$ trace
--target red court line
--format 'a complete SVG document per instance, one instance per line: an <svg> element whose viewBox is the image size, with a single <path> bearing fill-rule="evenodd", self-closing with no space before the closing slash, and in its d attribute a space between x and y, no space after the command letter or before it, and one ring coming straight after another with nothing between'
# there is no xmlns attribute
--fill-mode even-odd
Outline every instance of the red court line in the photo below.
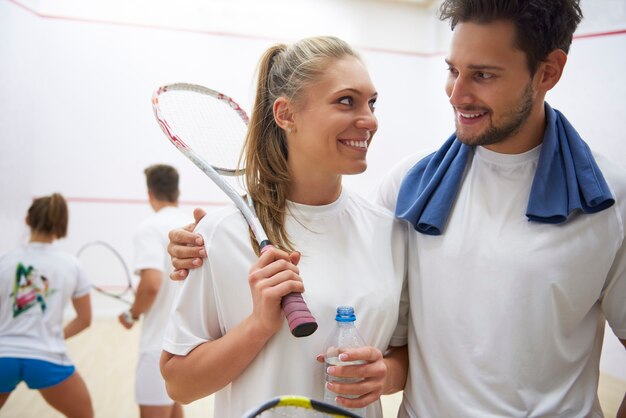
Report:
<svg viewBox="0 0 626 418"><path fill-rule="evenodd" d="M64 197L68 203L106 204L141 205L146 205L150 202L146 199L115 198L82 197ZM226 202L210 201L188 201L180 200L178 205L201 206L223 206L227 204Z"/></svg>
<svg viewBox="0 0 626 418"><path fill-rule="evenodd" d="M275 42L284 42L284 39L242 33L214 31L154 25L134 23L127 23L103 20L50 15L41 13L21 3L17 0L8 0L9 2L38 17L48 19L53 19L87 23L91 23L148 29L159 30L165 30L197 34L247 39L268 41ZM381 53L410 56L423 57L433 57L445 55L445 51L424 52L368 47L358 47L358 49ZM573 39L577 40L582 39L620 35L626 34L626 29L593 33L575 35Z"/></svg>
<svg viewBox="0 0 626 418"><path fill-rule="evenodd" d="M617 35L621 35L626 34L626 29L620 29L620 30L592 33L586 34L582 34L574 36L574 39L582 39L598 37L603 37Z"/></svg>

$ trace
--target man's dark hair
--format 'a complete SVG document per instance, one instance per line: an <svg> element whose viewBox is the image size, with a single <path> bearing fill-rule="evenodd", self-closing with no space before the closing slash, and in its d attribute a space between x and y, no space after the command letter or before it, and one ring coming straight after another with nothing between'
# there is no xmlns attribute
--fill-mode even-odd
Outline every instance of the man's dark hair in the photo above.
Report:
<svg viewBox="0 0 626 418"><path fill-rule="evenodd" d="M161 164L158 164L147 167L144 171L146 178L148 189L156 199L169 202L176 203L179 196L179 191L178 187L179 177L177 170L172 166Z"/></svg>
<svg viewBox="0 0 626 418"><path fill-rule="evenodd" d="M484 24L499 20L509 20L516 26L516 46L526 54L528 68L533 75L540 62L544 61L553 50L560 49L567 53L573 38L573 34L582 18L582 12L579 4L580 0L445 0L440 8L440 20L449 20L452 30L458 23L469 22Z"/></svg>

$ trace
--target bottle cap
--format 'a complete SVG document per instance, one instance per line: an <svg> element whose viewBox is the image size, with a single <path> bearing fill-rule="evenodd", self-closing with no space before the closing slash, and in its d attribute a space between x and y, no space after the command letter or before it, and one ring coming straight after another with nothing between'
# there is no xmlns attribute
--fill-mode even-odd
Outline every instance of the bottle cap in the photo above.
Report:
<svg viewBox="0 0 626 418"><path fill-rule="evenodd" d="M351 306L341 306L337 307L337 308L335 320L339 322L353 322L357 319L354 313L354 308Z"/></svg>

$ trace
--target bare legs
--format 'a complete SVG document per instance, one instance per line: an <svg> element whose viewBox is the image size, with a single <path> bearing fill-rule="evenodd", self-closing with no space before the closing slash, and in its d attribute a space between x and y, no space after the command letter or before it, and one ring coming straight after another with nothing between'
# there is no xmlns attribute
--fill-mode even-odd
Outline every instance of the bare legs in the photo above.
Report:
<svg viewBox="0 0 626 418"><path fill-rule="evenodd" d="M183 411L181 403L175 403L170 406L152 406L140 405L140 418L183 418Z"/></svg>
<svg viewBox="0 0 626 418"><path fill-rule="evenodd" d="M48 404L69 418L93 418L94 414L90 396L86 386L82 378L79 373L75 371L68 379L54 386L39 390L39 391Z"/></svg>

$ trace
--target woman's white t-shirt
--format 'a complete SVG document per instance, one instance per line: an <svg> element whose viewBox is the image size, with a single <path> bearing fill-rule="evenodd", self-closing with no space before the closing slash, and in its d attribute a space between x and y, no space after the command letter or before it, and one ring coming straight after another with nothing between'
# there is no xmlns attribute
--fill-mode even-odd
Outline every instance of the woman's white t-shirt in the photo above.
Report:
<svg viewBox="0 0 626 418"><path fill-rule="evenodd" d="M43 243L31 243L24 247L11 251L0 258L0 357L31 358L68 366L72 363L67 355L63 331L63 316L66 305L73 299L84 296L90 292L91 286L85 275L77 258L56 249L53 244Z"/></svg>
<svg viewBox="0 0 626 418"><path fill-rule="evenodd" d="M400 309L409 309L400 303L405 271L406 227L395 221L391 212L344 190L338 200L327 206L310 206L288 203L287 231L295 246L303 255L298 267L305 286L304 297L320 328L309 337L296 338L291 335L286 321L281 330L271 338L264 348L240 376L216 394L214 415L221 417L238 417L248 410L276 396L288 394L302 395L323 401L324 380L323 365L316 361L316 356L323 352L326 339L335 325L334 316L338 305L350 305L355 307L357 328L367 343L383 351L390 345L406 345L406 324L397 325ZM248 281L249 268L257 260L250 243L247 224L237 209L229 207L206 215L196 229L204 238L208 257L201 269L192 270L180 291L164 339L164 350L177 355L186 355L199 344L219 338L245 319L252 312L252 301ZM382 417L380 402L368 406L367 417ZM394 330L402 337L393 340Z"/></svg>

